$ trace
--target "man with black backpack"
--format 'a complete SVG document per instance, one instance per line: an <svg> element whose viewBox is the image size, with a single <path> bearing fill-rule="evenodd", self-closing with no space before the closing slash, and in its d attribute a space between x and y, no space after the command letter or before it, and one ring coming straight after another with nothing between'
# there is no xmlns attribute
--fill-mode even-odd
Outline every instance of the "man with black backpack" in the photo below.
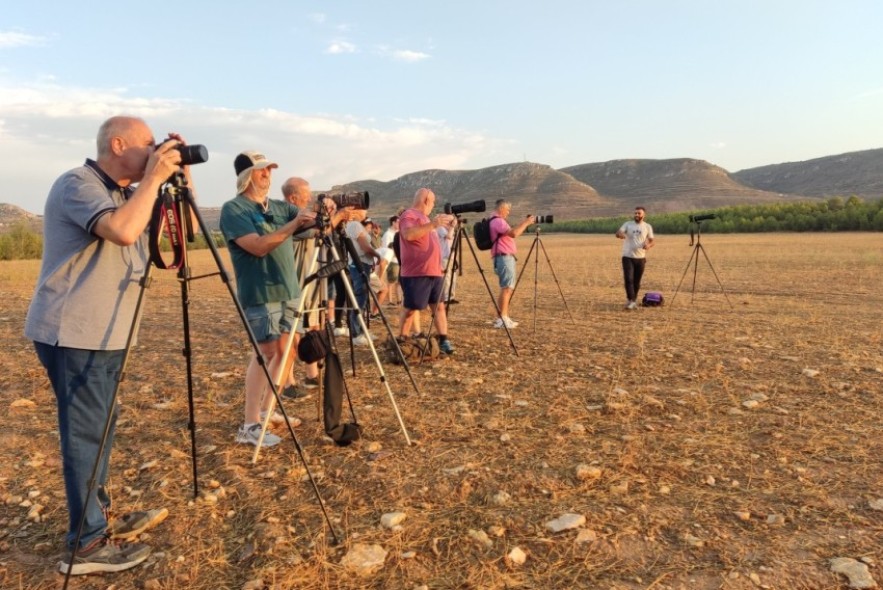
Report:
<svg viewBox="0 0 883 590"><path fill-rule="evenodd" d="M490 237L493 243L491 249L493 258L494 270L498 277L501 290L498 297L498 305L501 317L496 319L493 328L506 328L511 329L517 327L518 323L512 320L509 315L509 304L516 282L516 248L515 239L523 233L535 220L534 215L529 215L516 227L512 228L506 220L511 211L511 203L504 199L496 200L494 214L490 219Z"/></svg>

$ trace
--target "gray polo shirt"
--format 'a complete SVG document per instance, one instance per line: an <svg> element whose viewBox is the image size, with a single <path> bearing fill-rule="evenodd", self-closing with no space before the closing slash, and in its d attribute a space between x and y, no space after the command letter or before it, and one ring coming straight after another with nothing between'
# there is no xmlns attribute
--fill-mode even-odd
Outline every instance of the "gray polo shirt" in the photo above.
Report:
<svg viewBox="0 0 883 590"><path fill-rule="evenodd" d="M92 233L98 219L103 215L115 210L125 202L128 192L120 187L90 159L84 165L67 172L57 179L51 189L45 205L43 225L44 236L41 272L25 323L25 336L29 339L51 345L90 350L123 350L133 321L139 291L138 284L148 264L146 231L133 246L119 246L100 238Z"/></svg>

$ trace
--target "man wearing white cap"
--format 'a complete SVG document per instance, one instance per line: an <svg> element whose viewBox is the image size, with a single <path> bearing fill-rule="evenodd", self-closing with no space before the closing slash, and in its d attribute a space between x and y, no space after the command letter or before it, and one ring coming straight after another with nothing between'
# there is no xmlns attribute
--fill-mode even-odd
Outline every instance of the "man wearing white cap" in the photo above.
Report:
<svg viewBox="0 0 883 590"><path fill-rule="evenodd" d="M291 236L315 222L315 213L306 209L300 209L284 201L268 199L272 169L279 167L260 153L246 150L235 158L234 167L237 177L237 196L222 206L220 225L228 246L236 277L238 297L271 376L275 376L294 323L294 312L300 291L294 267L294 257ZM260 423L271 402L266 375L253 355L246 371L245 385L246 395L244 424L237 433L237 442L257 445L261 429ZM272 446L280 442L280 437L266 432L262 446ZM273 422L279 422L283 418L274 415Z"/></svg>

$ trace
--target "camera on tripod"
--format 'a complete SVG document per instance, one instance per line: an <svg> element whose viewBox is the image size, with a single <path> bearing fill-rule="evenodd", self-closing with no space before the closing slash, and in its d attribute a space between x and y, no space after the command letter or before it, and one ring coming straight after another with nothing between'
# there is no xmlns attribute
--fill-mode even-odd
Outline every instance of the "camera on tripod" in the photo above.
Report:
<svg viewBox="0 0 883 590"><path fill-rule="evenodd" d="M203 145L199 144L187 145L183 145L179 143L173 147L181 153L181 166L205 163L209 157L208 149ZM170 138L157 145L157 148L170 141L178 141Z"/></svg>
<svg viewBox="0 0 883 590"><path fill-rule="evenodd" d="M329 198L335 203L338 208L344 208L351 207L357 210L365 210L369 208L369 193L366 191L359 192L358 191L336 194L320 194L318 199Z"/></svg>
<svg viewBox="0 0 883 590"><path fill-rule="evenodd" d="M716 219L718 215L711 213L713 214L693 215L689 215L689 221L693 223L698 223L702 221Z"/></svg>
<svg viewBox="0 0 883 590"><path fill-rule="evenodd" d="M486 211L486 204L484 200L478 200L468 203L457 204L445 203L444 208L444 213L451 215L459 215L470 212L482 212Z"/></svg>
<svg viewBox="0 0 883 590"><path fill-rule="evenodd" d="M554 224L553 214L541 215L537 214L534 215L536 224Z"/></svg>

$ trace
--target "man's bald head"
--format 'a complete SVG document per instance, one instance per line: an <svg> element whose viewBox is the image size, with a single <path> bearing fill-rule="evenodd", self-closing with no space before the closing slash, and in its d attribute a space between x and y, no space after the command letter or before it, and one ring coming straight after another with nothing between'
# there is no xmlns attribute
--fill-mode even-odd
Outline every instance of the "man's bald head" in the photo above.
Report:
<svg viewBox="0 0 883 590"><path fill-rule="evenodd" d="M297 177L291 177L284 182L281 189L285 200L290 203L300 208L306 207L309 203L312 197L310 185L305 179Z"/></svg>

